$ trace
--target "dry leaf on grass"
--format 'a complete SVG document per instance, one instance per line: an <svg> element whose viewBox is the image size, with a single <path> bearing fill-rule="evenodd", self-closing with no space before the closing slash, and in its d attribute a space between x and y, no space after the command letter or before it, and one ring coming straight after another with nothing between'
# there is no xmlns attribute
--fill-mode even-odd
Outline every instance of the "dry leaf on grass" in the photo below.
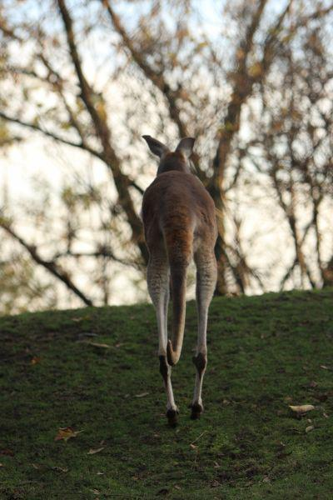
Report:
<svg viewBox="0 0 333 500"><path fill-rule="evenodd" d="M76 431L71 427L66 427L64 428L59 428L57 436L55 437L55 441L64 440L66 443L69 439L77 437L79 433L83 432L81 431Z"/></svg>
<svg viewBox="0 0 333 500"><path fill-rule="evenodd" d="M305 432L307 433L311 432L314 428L314 427L315 426L311 425L307 427L306 426Z"/></svg>
<svg viewBox="0 0 333 500"><path fill-rule="evenodd" d="M103 343L92 342L87 340L81 340L77 342L80 343L90 345L96 347L110 349L113 347L107 344Z"/></svg>
<svg viewBox="0 0 333 500"><path fill-rule="evenodd" d="M193 444L194 446L194 443L198 441L207 431L204 431L190 444L191 448Z"/></svg>
<svg viewBox="0 0 333 500"><path fill-rule="evenodd" d="M310 411L315 409L316 408L312 405L303 405L295 406L289 405L289 407L291 410L299 415L304 414Z"/></svg>
<svg viewBox="0 0 333 500"><path fill-rule="evenodd" d="M50 468L53 470L59 472L67 473L69 470L68 468L58 467L60 466L55 466Z"/></svg>
<svg viewBox="0 0 333 500"><path fill-rule="evenodd" d="M95 449L91 448L88 453L89 455L93 455L98 453L105 449L104 445L103 447L102 447Z"/></svg>
<svg viewBox="0 0 333 500"><path fill-rule="evenodd" d="M219 481L215 480L211 483L211 487L214 488L216 488L221 486L221 483Z"/></svg>
<svg viewBox="0 0 333 500"><path fill-rule="evenodd" d="M40 464L33 463L31 464L34 469L37 470L41 470L45 468L46 467Z"/></svg>
<svg viewBox="0 0 333 500"><path fill-rule="evenodd" d="M143 392L145 393L136 394L135 397L137 398L141 398L146 396L149 395L149 392Z"/></svg>
<svg viewBox="0 0 333 500"><path fill-rule="evenodd" d="M88 320L90 319L90 315L85 315L87 316L77 317L72 318L72 321L75 322L80 322L84 320Z"/></svg>

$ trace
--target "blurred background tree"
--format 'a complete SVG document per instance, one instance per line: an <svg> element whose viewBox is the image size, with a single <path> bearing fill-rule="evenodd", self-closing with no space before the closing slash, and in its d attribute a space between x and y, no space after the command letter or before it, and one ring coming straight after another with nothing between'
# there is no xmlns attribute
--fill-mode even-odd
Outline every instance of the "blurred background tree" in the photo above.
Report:
<svg viewBox="0 0 333 500"><path fill-rule="evenodd" d="M123 302L146 298L144 274L148 256L143 237L140 212L142 194L155 175L155 161L150 157L140 135L150 134L174 146L181 136L197 137L192 167L212 195L218 210L219 236L216 252L219 269L217 294L257 293L268 290L321 287L333 283L332 184L332 105L333 89L332 26L333 3L326 1L237 0L233 2L164 1L52 0L3 0L0 7L0 154L2 158L15 148L42 143L47 157L57 160L62 169L61 181L56 183L42 175L33 176L26 196L13 199L8 193L10 186L4 181L0 208L1 244L1 312L14 312L20 310Z"/></svg>

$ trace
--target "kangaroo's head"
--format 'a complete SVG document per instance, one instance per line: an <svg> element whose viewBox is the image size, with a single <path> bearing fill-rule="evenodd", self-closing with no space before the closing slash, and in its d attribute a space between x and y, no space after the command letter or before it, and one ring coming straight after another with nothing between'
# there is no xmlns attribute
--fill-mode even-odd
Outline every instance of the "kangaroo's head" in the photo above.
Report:
<svg viewBox="0 0 333 500"><path fill-rule="evenodd" d="M186 173L190 173L189 159L192 153L195 139L190 137L182 138L174 152L169 150L169 148L159 141L147 135L142 136L146 141L152 153L159 157L160 159L157 175L173 170L174 170Z"/></svg>

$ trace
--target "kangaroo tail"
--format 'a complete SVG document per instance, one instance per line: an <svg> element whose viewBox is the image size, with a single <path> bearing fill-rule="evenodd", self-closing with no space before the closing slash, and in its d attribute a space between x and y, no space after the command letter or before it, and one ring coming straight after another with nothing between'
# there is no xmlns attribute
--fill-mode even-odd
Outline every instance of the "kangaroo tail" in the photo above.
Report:
<svg viewBox="0 0 333 500"><path fill-rule="evenodd" d="M183 342L185 324L186 304L186 286L187 268L191 258L193 236L192 232L183 227L169 232L165 230L165 239L169 260L171 276L171 287L173 307L172 324L172 340L168 340L167 351L167 357L169 365L174 366L180 358Z"/></svg>

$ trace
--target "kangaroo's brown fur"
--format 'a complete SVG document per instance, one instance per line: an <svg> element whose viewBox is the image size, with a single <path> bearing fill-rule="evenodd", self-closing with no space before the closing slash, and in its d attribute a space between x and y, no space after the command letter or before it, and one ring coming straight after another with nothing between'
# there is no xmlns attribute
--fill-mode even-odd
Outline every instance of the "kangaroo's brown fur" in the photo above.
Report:
<svg viewBox="0 0 333 500"><path fill-rule="evenodd" d="M168 409L173 411L172 421L174 422L176 408L174 404L170 378L172 366L178 362L182 348L185 322L187 268L193 256L197 267L197 302L199 318L199 334L197 354L198 359L205 359L204 367L200 362L198 395L191 408L202 408L201 397L201 385L207 359L206 336L207 312L216 282L216 265L214 250L217 234L214 202L198 178L190 172L188 158L192 150L194 139L188 138L182 139L175 152L170 152L163 144L148 136L144 136L151 150L161 158L156 178L144 193L142 212L146 241L150 256L148 268L148 288L157 312L160 339L159 352L164 379L168 395ZM166 331L169 273L171 277L171 285L173 305L172 340L168 340ZM161 361L164 356L167 364Z"/></svg>

